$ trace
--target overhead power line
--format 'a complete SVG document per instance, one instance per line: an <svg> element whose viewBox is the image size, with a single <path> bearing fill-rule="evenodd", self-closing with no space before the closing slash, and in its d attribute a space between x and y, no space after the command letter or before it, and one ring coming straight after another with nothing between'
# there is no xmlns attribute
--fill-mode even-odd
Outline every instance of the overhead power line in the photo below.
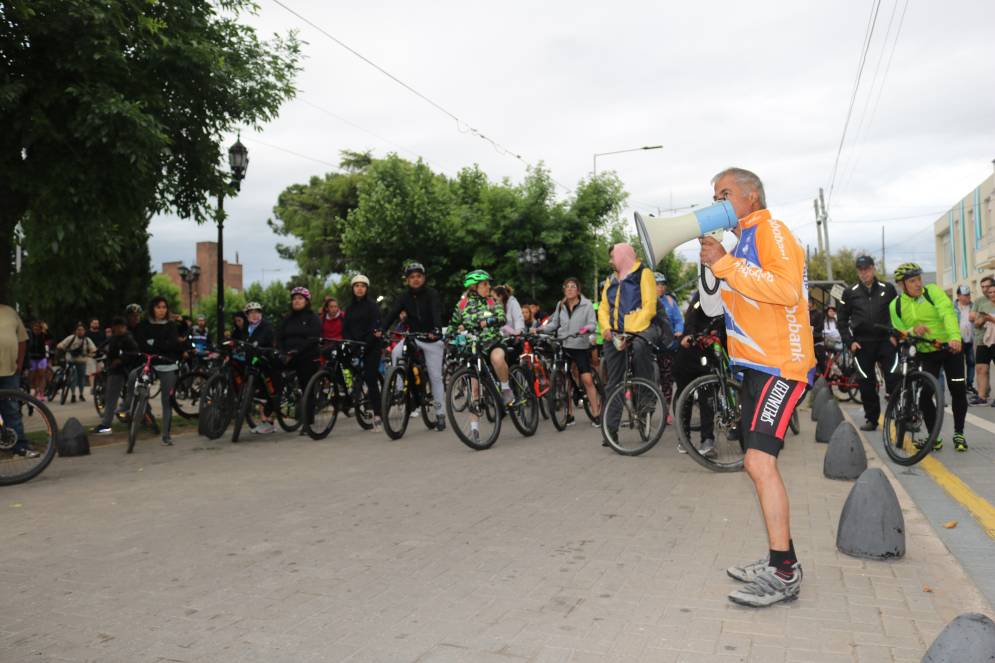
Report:
<svg viewBox="0 0 995 663"><path fill-rule="evenodd" d="M865 36L855 81L839 144L834 162L829 190L827 207L831 207L832 199L839 167L839 163L858 94L860 84L880 7L881 0L875 0L871 10L868 26L865 32Z"/></svg>
<svg viewBox="0 0 995 663"><path fill-rule="evenodd" d="M487 142L500 154L512 157L528 167L533 165L519 153L510 149L477 129L443 105L417 89L344 42L316 23L295 10L280 0L271 0L276 4L309 26L411 93L423 100L442 114L455 121L457 130L462 133L469 133ZM550 179L557 185L572 193L572 189L561 183L550 175Z"/></svg>

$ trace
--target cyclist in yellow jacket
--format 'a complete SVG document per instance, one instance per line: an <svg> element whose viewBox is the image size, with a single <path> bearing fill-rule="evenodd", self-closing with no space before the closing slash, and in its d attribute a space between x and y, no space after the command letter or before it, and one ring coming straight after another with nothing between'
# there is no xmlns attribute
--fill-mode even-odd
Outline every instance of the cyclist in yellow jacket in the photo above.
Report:
<svg viewBox="0 0 995 663"><path fill-rule="evenodd" d="M804 393L815 367L812 331L809 322L804 250L783 223L774 219L766 208L763 184L753 172L732 167L713 177L714 199L731 202L740 222L734 232L740 239L732 253L727 253L718 239L707 237L701 240L701 262L722 280L721 287L731 363L743 370L741 432L745 449L744 467L755 485L767 531L770 554L757 562L727 569L730 576L748 584L728 596L733 602L758 608L798 597L802 575L790 535L790 516L788 496L776 462L792 412Z"/></svg>

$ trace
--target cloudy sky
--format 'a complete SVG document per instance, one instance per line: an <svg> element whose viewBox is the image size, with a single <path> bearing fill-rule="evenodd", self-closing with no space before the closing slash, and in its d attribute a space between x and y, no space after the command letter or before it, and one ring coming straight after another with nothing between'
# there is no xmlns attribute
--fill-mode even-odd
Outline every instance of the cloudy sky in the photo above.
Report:
<svg viewBox="0 0 995 663"><path fill-rule="evenodd" d="M646 213L710 201L709 177L729 164L753 169L766 181L769 207L807 244L816 245L812 199L821 185L828 191L871 14L877 5L877 17L831 200L830 244L880 253L881 227L885 226L888 264L904 259L933 266L932 221L991 173L995 149L995 3L985 0L869 0L838 2L536 2L472 3L463 1L330 3L317 0L279 0L530 163L544 161L557 181L571 188L591 171L593 154L661 143L665 149L600 157L597 169L617 171L630 195L630 207ZM251 163L239 198L227 202L226 258L239 254L247 282L289 278L296 269L275 255L276 236L265 226L277 197L286 186L333 169L342 148L421 157L447 175L476 162L493 178L521 179L525 167L353 55L272 0L260 0L260 14L247 19L265 35L297 29L308 44L297 96L262 133L242 132ZM193 260L195 241L215 238L216 230L172 217L153 220L151 247L154 268L166 260Z"/></svg>

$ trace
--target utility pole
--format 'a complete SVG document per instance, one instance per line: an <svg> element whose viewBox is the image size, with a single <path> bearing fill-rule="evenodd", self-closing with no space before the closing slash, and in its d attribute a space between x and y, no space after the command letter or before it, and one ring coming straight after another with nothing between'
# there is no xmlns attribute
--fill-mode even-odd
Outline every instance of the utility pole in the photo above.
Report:
<svg viewBox="0 0 995 663"><path fill-rule="evenodd" d="M882 252L881 269L881 273L886 280L887 269L886 268L885 245L885 226L882 225L881 232L881 248Z"/></svg>
<svg viewBox="0 0 995 663"><path fill-rule="evenodd" d="M822 229L822 221L818 199L813 199L814 209L817 228L818 250L820 254L824 252Z"/></svg>
<svg viewBox="0 0 995 663"><path fill-rule="evenodd" d="M825 204L823 190L820 186L819 193L818 206L821 212L822 228L825 236L824 241L825 255L826 259L827 277L829 281L834 280L831 258L831 253L828 229L828 216Z"/></svg>

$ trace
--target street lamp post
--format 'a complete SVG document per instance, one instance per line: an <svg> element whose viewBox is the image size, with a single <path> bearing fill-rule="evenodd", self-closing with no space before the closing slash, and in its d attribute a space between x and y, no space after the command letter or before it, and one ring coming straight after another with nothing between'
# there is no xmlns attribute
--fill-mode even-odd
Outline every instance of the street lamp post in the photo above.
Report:
<svg viewBox="0 0 995 663"><path fill-rule="evenodd" d="M218 230L217 251L217 339L224 339L225 310L224 305L224 263L223 242L224 210L223 206L226 188L229 188L236 192L240 190L240 181L244 179L249 161L247 148L240 141L240 136L228 151L229 163L232 178L227 186L222 188L218 194L217 225Z"/></svg>
<svg viewBox="0 0 995 663"><path fill-rule="evenodd" d="M199 280L200 272L200 267L197 265L193 265L189 268L182 264L177 268L181 279L187 286L189 313L190 317L193 318L193 284Z"/></svg>
<svg viewBox="0 0 995 663"><path fill-rule="evenodd" d="M539 267L546 260L546 253L544 248L541 247L537 248L529 248L519 251L518 256L519 263L529 272L530 276L531 296L534 301L536 299L535 288L535 274Z"/></svg>
<svg viewBox="0 0 995 663"><path fill-rule="evenodd" d="M597 153L593 153L593 169L592 173L595 178L597 175L597 163L598 157L639 151L662 149L663 145L652 145L633 148ZM595 241L594 249L593 284L592 296L597 298L598 292L598 266L597 245Z"/></svg>

